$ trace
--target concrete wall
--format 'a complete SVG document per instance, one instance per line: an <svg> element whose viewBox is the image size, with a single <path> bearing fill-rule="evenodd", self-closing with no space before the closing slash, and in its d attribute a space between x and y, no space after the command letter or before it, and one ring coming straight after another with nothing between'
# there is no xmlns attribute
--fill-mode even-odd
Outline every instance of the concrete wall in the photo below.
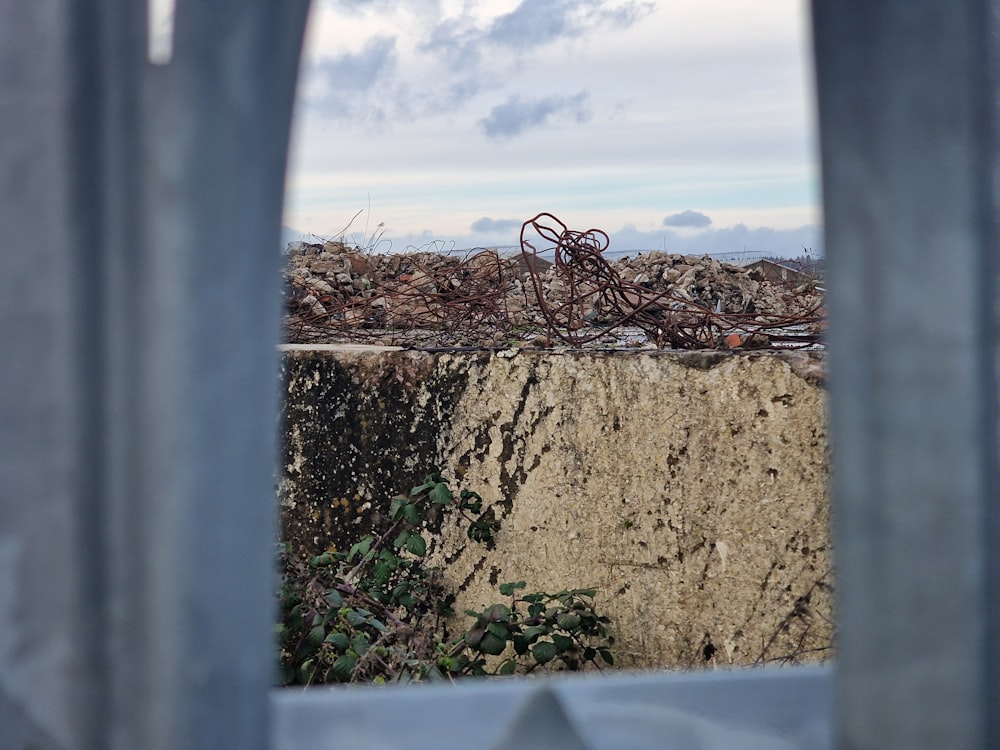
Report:
<svg viewBox="0 0 1000 750"><path fill-rule="evenodd" d="M529 590L598 587L598 607L614 617L620 665L682 667L828 658L832 631L827 483L828 463L821 353L546 352L524 349L501 352L423 352L364 347L285 347L284 462L279 488L284 535L304 552L345 545L385 521L390 499L435 469L483 495L501 523L494 550L467 541L459 529L447 528L434 552L460 593L456 611L501 600L494 584L525 578Z"/></svg>

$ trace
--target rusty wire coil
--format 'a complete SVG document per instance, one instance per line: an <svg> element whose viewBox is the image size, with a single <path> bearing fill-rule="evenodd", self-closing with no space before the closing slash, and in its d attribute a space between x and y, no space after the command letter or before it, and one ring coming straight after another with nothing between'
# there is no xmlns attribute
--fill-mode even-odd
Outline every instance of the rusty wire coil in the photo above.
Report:
<svg viewBox="0 0 1000 750"><path fill-rule="evenodd" d="M598 340L617 328L629 326L641 329L658 348L697 349L748 346L760 348L780 343L787 347L809 346L819 341L822 321L819 304L796 315L782 315L714 310L668 290L657 292L644 285L624 281L603 254L609 243L608 235L601 230L573 231L550 213L540 213L523 224L520 237L522 254L533 258L527 264L539 308L546 323L548 336L572 346L582 346ZM556 282L545 289L537 260L544 251L554 252L553 267ZM557 286L558 292L551 294L552 286Z"/></svg>

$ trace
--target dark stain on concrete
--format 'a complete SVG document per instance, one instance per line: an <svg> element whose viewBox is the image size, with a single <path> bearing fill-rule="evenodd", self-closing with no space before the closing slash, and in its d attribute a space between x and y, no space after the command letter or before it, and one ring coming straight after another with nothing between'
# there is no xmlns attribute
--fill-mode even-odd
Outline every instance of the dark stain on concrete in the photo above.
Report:
<svg viewBox="0 0 1000 750"><path fill-rule="evenodd" d="M464 392L468 379L464 369L435 367L435 358L414 356L404 352L347 359L314 352L287 352L283 361L282 380L286 393L290 383L295 384L295 396L284 398L281 416L282 454L282 535L297 554L312 555L326 549L346 550L363 535L388 528L390 499L421 483L427 474L440 470L439 437L450 432L454 405Z"/></svg>

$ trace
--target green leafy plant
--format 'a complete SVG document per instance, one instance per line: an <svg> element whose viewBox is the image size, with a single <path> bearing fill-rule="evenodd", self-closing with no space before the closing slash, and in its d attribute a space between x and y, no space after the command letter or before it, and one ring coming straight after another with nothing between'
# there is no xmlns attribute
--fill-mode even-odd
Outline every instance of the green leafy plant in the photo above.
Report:
<svg viewBox="0 0 1000 750"><path fill-rule="evenodd" d="M615 641L606 629L610 618L596 614L593 603L596 589L563 590L556 594L529 593L518 596L516 592L526 587L525 580L501 584L498 589L502 595L511 596L511 605L495 604L479 612L467 610L466 614L475 618L475 623L455 646L461 671L472 675L529 673L540 667L555 665L570 670L580 670L588 661L599 668L598 657L607 665L613 665L613 657L608 647ZM499 657L506 654L507 658L488 670L487 656ZM466 650L476 655L470 661ZM446 665L451 670L454 664L449 660Z"/></svg>
<svg viewBox="0 0 1000 750"><path fill-rule="evenodd" d="M440 569L427 565L426 515L434 509L460 515L470 540L489 545L498 526L491 508L484 510L481 495L463 488L456 496L443 476L433 474L406 495L395 496L390 505L390 525L382 534L365 536L346 552L326 552L306 562L296 558L287 544L281 547L282 582L279 594L281 618L278 624L280 683L308 685L335 682L399 682L448 679L464 676L525 673L541 668L581 669L586 663L613 665L606 617L597 614L593 605L594 589L573 589L553 594L520 592L527 586L523 580L498 587L511 604L494 604L480 612L466 611L475 620L469 631L450 638L447 627L455 597L448 590Z"/></svg>

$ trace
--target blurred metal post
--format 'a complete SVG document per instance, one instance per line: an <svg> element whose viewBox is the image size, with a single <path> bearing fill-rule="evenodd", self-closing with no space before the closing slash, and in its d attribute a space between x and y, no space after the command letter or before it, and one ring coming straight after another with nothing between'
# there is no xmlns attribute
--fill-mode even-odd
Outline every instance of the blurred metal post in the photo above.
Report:
<svg viewBox="0 0 1000 750"><path fill-rule="evenodd" d="M0 379L0 748L243 749L267 746L268 688L272 681L273 491L279 304L279 228L289 127L308 0L178 0L172 61L162 67L148 62L146 3L133 0L0 0L0 341L4 355Z"/></svg>
<svg viewBox="0 0 1000 750"><path fill-rule="evenodd" d="M840 748L985 750L1000 747L1000 616L1000 522L997 474L996 281L997 259L996 4L985 0L813 0L829 279L831 388L839 628L836 723Z"/></svg>

